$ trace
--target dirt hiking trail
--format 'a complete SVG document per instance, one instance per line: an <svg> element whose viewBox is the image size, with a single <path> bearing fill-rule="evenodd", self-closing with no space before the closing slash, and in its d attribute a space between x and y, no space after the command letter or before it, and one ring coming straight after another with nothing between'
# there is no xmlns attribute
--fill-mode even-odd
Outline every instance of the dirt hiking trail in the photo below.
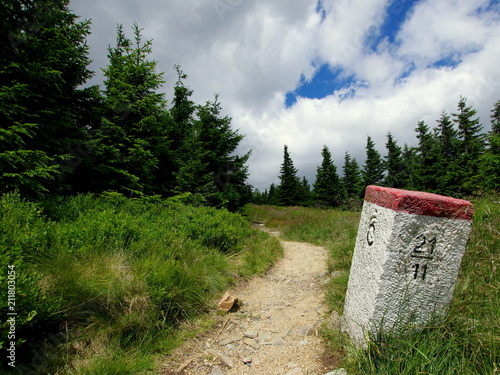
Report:
<svg viewBox="0 0 500 375"><path fill-rule="evenodd" d="M239 310L220 317L214 329L188 341L167 359L161 374L210 375L254 374L259 375L321 375L331 372L331 374L345 374L342 370L333 371L334 367L319 332L321 324L327 317L324 302L324 286L328 278L326 265L327 249L306 243L281 241L285 254L263 277L254 277L246 283L231 291L241 302Z"/></svg>

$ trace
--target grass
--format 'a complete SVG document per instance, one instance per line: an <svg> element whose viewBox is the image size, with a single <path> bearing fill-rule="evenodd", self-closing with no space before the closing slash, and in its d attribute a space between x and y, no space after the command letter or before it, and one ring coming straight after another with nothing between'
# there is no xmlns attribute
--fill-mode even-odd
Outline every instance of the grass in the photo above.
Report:
<svg viewBox="0 0 500 375"><path fill-rule="evenodd" d="M177 345L185 334L179 331L180 325L214 308L214 301L239 278L262 273L281 255L282 249L276 239L255 229L240 215L209 208L197 208L167 201L130 200L119 196L97 197L90 195L54 199L37 204L25 201L14 193L0 197L0 257L3 265L16 265L16 311L20 314L16 324L16 357L19 373L60 374L139 374L154 370L158 357ZM8 324L1 325L0 347L7 347ZM0 274L1 289L6 291L7 271ZM4 298L0 303L0 313L6 317L8 306Z"/></svg>
<svg viewBox="0 0 500 375"><path fill-rule="evenodd" d="M371 341L366 349L355 348L347 338L334 329L325 330L325 335L330 343L331 351L341 358L341 367L345 367L349 374L430 374L441 375L454 374L489 375L500 374L500 226L500 199L496 197L473 199L475 211L471 236L466 249L449 313L445 322L434 327L427 327L420 334L401 338L383 335L376 341ZM296 207L247 206L247 215L254 221L265 221L267 226L279 229L288 240L305 241L324 246L330 251L329 269L333 273L327 292L327 301L332 311L342 312L352 253L354 248L360 213Z"/></svg>

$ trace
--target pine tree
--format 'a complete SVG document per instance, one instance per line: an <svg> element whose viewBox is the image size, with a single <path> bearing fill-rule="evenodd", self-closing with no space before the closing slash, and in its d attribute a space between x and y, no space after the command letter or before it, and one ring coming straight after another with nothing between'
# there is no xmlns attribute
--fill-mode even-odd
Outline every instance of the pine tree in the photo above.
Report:
<svg viewBox="0 0 500 375"><path fill-rule="evenodd" d="M366 155L366 159L365 164L363 170L363 180L365 186L376 184L380 184L383 180L384 176L384 165L383 160L379 152L375 148L375 144L370 136L367 137Z"/></svg>
<svg viewBox="0 0 500 375"><path fill-rule="evenodd" d="M90 31L90 22L77 22L77 16L68 11L69 0L55 0L50 2L37 0L27 2L11 0L0 3L0 70L1 74L0 91L0 121L2 128L0 135L0 192L16 188L25 194L34 196L49 192L54 193L63 189L61 164L70 159L70 151L82 142L90 111L82 111L95 92L94 88L80 88L93 74L88 68L89 62L86 38Z"/></svg>
<svg viewBox="0 0 500 375"><path fill-rule="evenodd" d="M386 146L388 152L385 161L385 165L387 173L384 180L384 184L388 187L397 188L403 188L405 185L404 166L401 147L397 145L397 143L390 132L387 136L388 140Z"/></svg>
<svg viewBox="0 0 500 375"><path fill-rule="evenodd" d="M297 170L294 166L288 151L288 148L285 144L284 149L284 157L280 172L280 183L277 188L278 200L279 204L286 206L299 205L301 201L301 182L297 175Z"/></svg>
<svg viewBox="0 0 500 375"><path fill-rule="evenodd" d="M358 163L355 158L352 158L348 152L346 152L344 161L343 172L343 176L341 180L344 200L347 201L354 199L358 199L362 197L363 191L363 187L362 174Z"/></svg>
<svg viewBox="0 0 500 375"><path fill-rule="evenodd" d="M152 194L163 193L157 189L156 176L159 166L159 160L166 151L168 141L163 119L165 108L164 94L156 92L164 82L162 77L163 73L155 73L157 63L147 59L152 50L152 41L142 42L141 29L135 23L133 29L134 37L133 41L126 37L121 24L117 29L117 46L108 48L109 65L103 70L106 77L104 95L105 112L95 149L88 168L93 171L95 186L90 188L97 191L112 190L128 194Z"/></svg>
<svg viewBox="0 0 500 375"><path fill-rule="evenodd" d="M317 169L316 179L313 188L313 199L316 204L330 206L334 207L339 205L341 200L341 190L339 177L337 173L335 164L333 162L331 154L327 146L325 145L322 151L322 163Z"/></svg>

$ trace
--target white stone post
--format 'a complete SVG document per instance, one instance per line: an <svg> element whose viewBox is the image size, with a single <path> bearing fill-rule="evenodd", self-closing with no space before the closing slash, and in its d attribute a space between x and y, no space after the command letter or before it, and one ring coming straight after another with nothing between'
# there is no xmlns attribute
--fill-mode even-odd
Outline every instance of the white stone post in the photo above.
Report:
<svg viewBox="0 0 500 375"><path fill-rule="evenodd" d="M461 261L471 229L473 210L472 204L468 201L427 193L373 186L367 186L350 273L342 320L342 330L348 333L356 344L365 345L368 337L375 338L381 333L396 334L407 333L413 329L437 323L445 317L451 300Z"/></svg>

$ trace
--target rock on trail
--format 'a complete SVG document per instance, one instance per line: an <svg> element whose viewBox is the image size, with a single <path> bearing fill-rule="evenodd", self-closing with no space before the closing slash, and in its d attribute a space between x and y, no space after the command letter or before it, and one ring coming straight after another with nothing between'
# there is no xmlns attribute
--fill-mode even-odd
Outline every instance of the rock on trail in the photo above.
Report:
<svg viewBox="0 0 500 375"><path fill-rule="evenodd" d="M256 277L232 292L240 301L239 311L222 316L220 324L211 332L188 342L168 359L161 374L176 374L197 375L206 374L243 375L248 374L271 375L321 375L333 370L325 367L321 360L326 349L319 334L320 324L325 318L326 309L323 303L324 296L323 287L327 280L326 260L327 252L324 248L305 243L282 241L284 256L263 277Z"/></svg>

